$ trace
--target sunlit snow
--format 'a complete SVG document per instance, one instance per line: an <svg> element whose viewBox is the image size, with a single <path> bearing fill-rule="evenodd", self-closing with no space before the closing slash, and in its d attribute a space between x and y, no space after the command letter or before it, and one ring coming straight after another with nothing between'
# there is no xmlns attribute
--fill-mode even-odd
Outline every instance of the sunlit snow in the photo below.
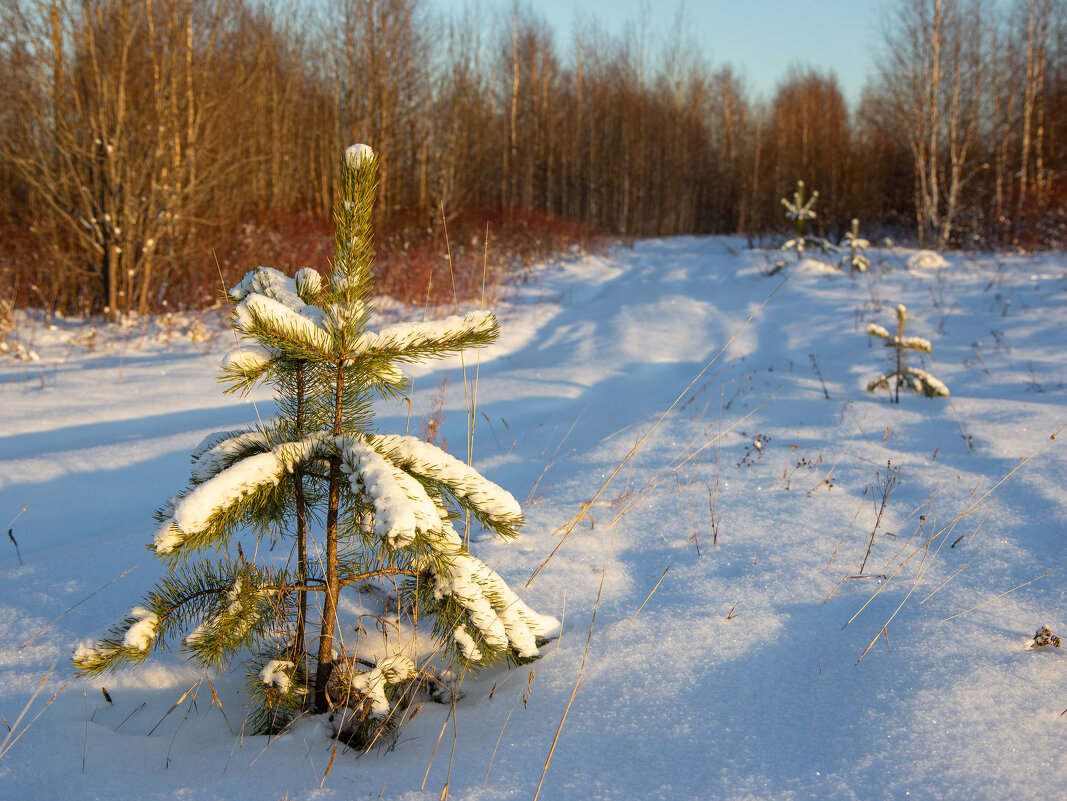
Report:
<svg viewBox="0 0 1067 801"><path fill-rule="evenodd" d="M867 251L868 273L841 272L817 256L768 275L780 257L775 241L753 250L743 237L650 240L540 265L493 307L502 330L496 346L415 369L413 402L379 405L377 451L407 447L420 469L464 477L469 421L474 423L472 497L495 513L520 509L527 521L515 539L505 542L457 519L436 547L468 541L477 561L458 560L437 591L471 596L487 628L543 658L464 680L454 707L420 696L393 741L362 755L331 740L327 721L304 715L280 736L250 737L243 726L246 686L283 688L291 670L283 661L206 677L178 653L152 654L143 669L69 684L71 652L125 614L163 570L145 546L178 547L182 531L152 517L160 506L191 531L223 504L278 474L281 455L267 452L254 476L228 473L241 430L275 414L270 389L224 396L215 376L234 339L218 313L140 321L122 328L22 315L15 333L39 362L0 357L0 511L12 532L0 549L0 710L19 739L0 759L0 797L7 799L401 799L482 801L533 797L543 774L540 799L1051 799L1067 785L1067 649L1054 646L1067 630L1065 582L1067 373L1067 256ZM872 323L885 337L898 303L908 306L907 335L931 343L931 352L908 351L908 364L951 387L951 398L866 391L867 382L893 369L894 350L866 332ZM342 639L375 655L401 639L429 650L431 633L379 627L346 595ZM447 376L441 430L455 464L409 444ZM391 306L369 322L374 331L412 333L424 310ZM260 564L290 559L288 542L266 534L243 545ZM136 608L125 646L149 649L158 620ZM201 487L173 504L199 442ZM284 324L319 329L285 293ZM523 598L482 604L504 579ZM378 687L389 665L363 665L360 682ZM442 631L475 658L467 631ZM561 639L537 647L537 639L562 626ZM288 293L296 287L270 275L262 280ZM447 307L426 319L470 312ZM192 337L193 322L215 335Z"/></svg>

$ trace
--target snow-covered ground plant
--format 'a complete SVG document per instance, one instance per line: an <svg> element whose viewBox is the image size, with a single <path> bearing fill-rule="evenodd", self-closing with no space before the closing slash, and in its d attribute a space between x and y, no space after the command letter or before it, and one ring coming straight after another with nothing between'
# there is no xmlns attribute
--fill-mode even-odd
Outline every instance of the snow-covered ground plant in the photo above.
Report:
<svg viewBox="0 0 1067 801"><path fill-rule="evenodd" d="M839 268L858 272L866 272L870 266L870 261L863 253L870 245L869 241L859 236L859 219L852 218L850 230L846 233L839 246L845 252L839 262Z"/></svg>
<svg viewBox="0 0 1067 801"><path fill-rule="evenodd" d="M895 334L891 334L883 327L875 323L868 324L866 334L884 339L886 347L892 349L892 368L889 372L870 382L867 389L872 392L881 388L889 389L892 381L893 401L899 403L899 394L901 386L909 387L929 397L948 396L949 390L945 384L925 370L907 365L905 356L909 350L924 353L932 353L932 346L929 340L919 337L905 337L905 330L908 309L902 304L896 307L897 329Z"/></svg>
<svg viewBox="0 0 1067 801"><path fill-rule="evenodd" d="M817 214L814 208L819 196L818 191L813 191L810 197L805 200L805 182L798 179L796 190L793 195L793 200L782 198L781 203L785 209L787 219L791 221L794 229L792 237L782 244L780 250L784 252L795 251L797 261L801 261L808 246L817 247L825 253L832 252L833 248L825 239L808 234L806 230L807 224L815 219Z"/></svg>
<svg viewBox="0 0 1067 801"><path fill-rule="evenodd" d="M158 511L159 530L150 548L169 570L162 580L100 640L77 651L72 664L84 676L142 664L150 653L178 646L199 666L221 670L240 657L246 659L248 703L256 732L277 732L299 714L334 712L334 732L349 742L367 743L395 721L397 705L425 681L439 692L441 675L536 658L540 644L557 633L559 621L529 609L492 569L473 556L453 524L463 516L502 538L514 537L523 521L522 509L510 494L443 450L413 437L377 433L372 402L402 396L409 383L398 367L488 344L498 336L494 315L483 310L432 322L393 325L376 332L368 329L373 256L372 213L379 162L369 146L349 147L342 162L342 192L335 209L335 257L327 279L306 268L291 278L271 268L257 267L229 292L238 344L223 360L222 379L231 391L246 392L262 382L274 389L279 415L252 427L213 433L195 450L189 486ZM365 631L387 631L383 645Z"/></svg>

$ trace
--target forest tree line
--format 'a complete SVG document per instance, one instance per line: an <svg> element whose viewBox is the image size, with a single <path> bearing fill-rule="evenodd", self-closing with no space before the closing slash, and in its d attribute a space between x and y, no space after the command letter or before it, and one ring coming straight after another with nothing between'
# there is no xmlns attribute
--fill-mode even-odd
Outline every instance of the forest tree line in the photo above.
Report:
<svg viewBox="0 0 1067 801"><path fill-rule="evenodd" d="M1067 243L1067 27L1064 0L886 0L883 14L872 12L870 30L848 32L877 42L876 68L851 108L832 73L802 66L788 71L769 98L757 97L733 67L713 64L687 32L683 16L663 25L635 20L617 35L590 20L576 22L564 43L530 3L491 4L448 15L424 0L322 0L316 3L248 0L0 0L0 300L66 311L121 314L211 302L223 269L245 270L241 240L284 238L301 228L328 231L341 151L354 141L370 142L380 155L379 224L403 241L434 235L455 218L568 220L609 235L776 232L786 225L779 202L801 180L819 192L817 232L836 241L856 216L867 235L886 235L932 248L1060 248Z"/></svg>

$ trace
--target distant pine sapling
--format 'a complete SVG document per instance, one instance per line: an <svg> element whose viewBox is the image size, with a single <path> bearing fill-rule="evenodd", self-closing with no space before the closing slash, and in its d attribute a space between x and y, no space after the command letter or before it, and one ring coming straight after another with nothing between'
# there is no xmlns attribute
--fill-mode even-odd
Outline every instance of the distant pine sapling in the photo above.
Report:
<svg viewBox="0 0 1067 801"><path fill-rule="evenodd" d="M893 369L884 375L870 382L866 388L871 392L883 388L888 389L893 380L893 401L899 404L899 394L901 386L906 386L929 397L949 397L949 391L946 385L926 371L906 364L906 355L909 350L927 353L933 353L930 341L920 337L905 337L904 332L907 319L907 308L901 304L896 307L897 327L896 335L892 335L883 327L875 323L870 323L866 329L866 334L884 339L886 347L893 349Z"/></svg>
<svg viewBox="0 0 1067 801"><path fill-rule="evenodd" d="M802 259L807 246L817 247L825 253L829 253L834 250L833 246L823 238L810 235L806 231L807 223L815 219L817 215L814 208L819 196L818 191L813 191L810 197L805 200L805 182L799 179L792 201L782 197L781 203L786 210L786 217L792 222L794 229L793 236L784 243L780 248L782 252L795 251L797 262Z"/></svg>
<svg viewBox="0 0 1067 801"><path fill-rule="evenodd" d="M142 664L149 654L177 646L201 667L222 670L239 657L245 658L251 722L256 732L277 732L300 713L341 712L334 733L350 742L369 743L395 723L397 706L424 682L441 691L438 668L453 675L499 663L520 663L537 657L540 645L558 634L559 621L531 610L495 572L471 554L454 524L465 516L504 539L515 536L524 519L514 497L441 449L414 437L378 433L373 426L373 400L402 397L409 383L398 367L492 343L499 332L495 316L484 310L433 322L396 324L377 332L368 329L373 260L372 214L379 162L370 147L357 144L344 152L341 193L335 208L335 257L327 280L308 268L293 277L259 266L228 292L239 345L224 358L221 378L233 393L265 382L276 391L278 417L256 426L210 435L195 452L189 486L158 511L159 530L150 549L169 568L166 576L96 644L78 649L72 665L84 677ZM265 537L292 548L255 547Z"/></svg>
<svg viewBox="0 0 1067 801"><path fill-rule="evenodd" d="M853 217L850 230L846 233L839 246L841 250L846 251L838 263L839 269L848 269L854 272L866 272L870 266L870 262L862 252L871 246L869 241L859 236L859 220Z"/></svg>

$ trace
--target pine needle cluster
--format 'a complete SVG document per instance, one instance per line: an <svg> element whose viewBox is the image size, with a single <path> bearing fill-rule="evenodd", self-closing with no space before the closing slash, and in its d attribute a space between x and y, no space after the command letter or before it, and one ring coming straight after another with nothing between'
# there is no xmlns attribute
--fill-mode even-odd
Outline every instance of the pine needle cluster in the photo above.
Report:
<svg viewBox="0 0 1067 801"><path fill-rule="evenodd" d="M559 621L531 610L495 572L470 553L454 523L469 518L503 539L515 536L524 519L512 495L439 448L414 437L382 434L374 426L374 401L402 397L409 387L402 366L492 343L499 332L496 318L485 310L431 322L397 324L376 332L370 329L373 252L372 214L379 162L370 147L355 144L342 158L342 190L335 208L335 257L327 278L307 268L292 277L259 266L228 292L238 346L223 359L221 379L229 392L245 392L263 383L275 390L278 416L255 426L212 434L195 450L189 485L157 512L159 528L150 548L169 570L162 580L95 644L79 649L72 660L77 673L88 676L142 664L150 654L177 647L203 669L222 670L244 659L252 724L258 732L278 731L298 714L344 710L336 733L350 740L369 741L392 722L396 705L426 682L440 690L435 667L457 675L493 664L535 659L540 645L558 632ZM344 594L359 613L346 619L338 604Z"/></svg>

